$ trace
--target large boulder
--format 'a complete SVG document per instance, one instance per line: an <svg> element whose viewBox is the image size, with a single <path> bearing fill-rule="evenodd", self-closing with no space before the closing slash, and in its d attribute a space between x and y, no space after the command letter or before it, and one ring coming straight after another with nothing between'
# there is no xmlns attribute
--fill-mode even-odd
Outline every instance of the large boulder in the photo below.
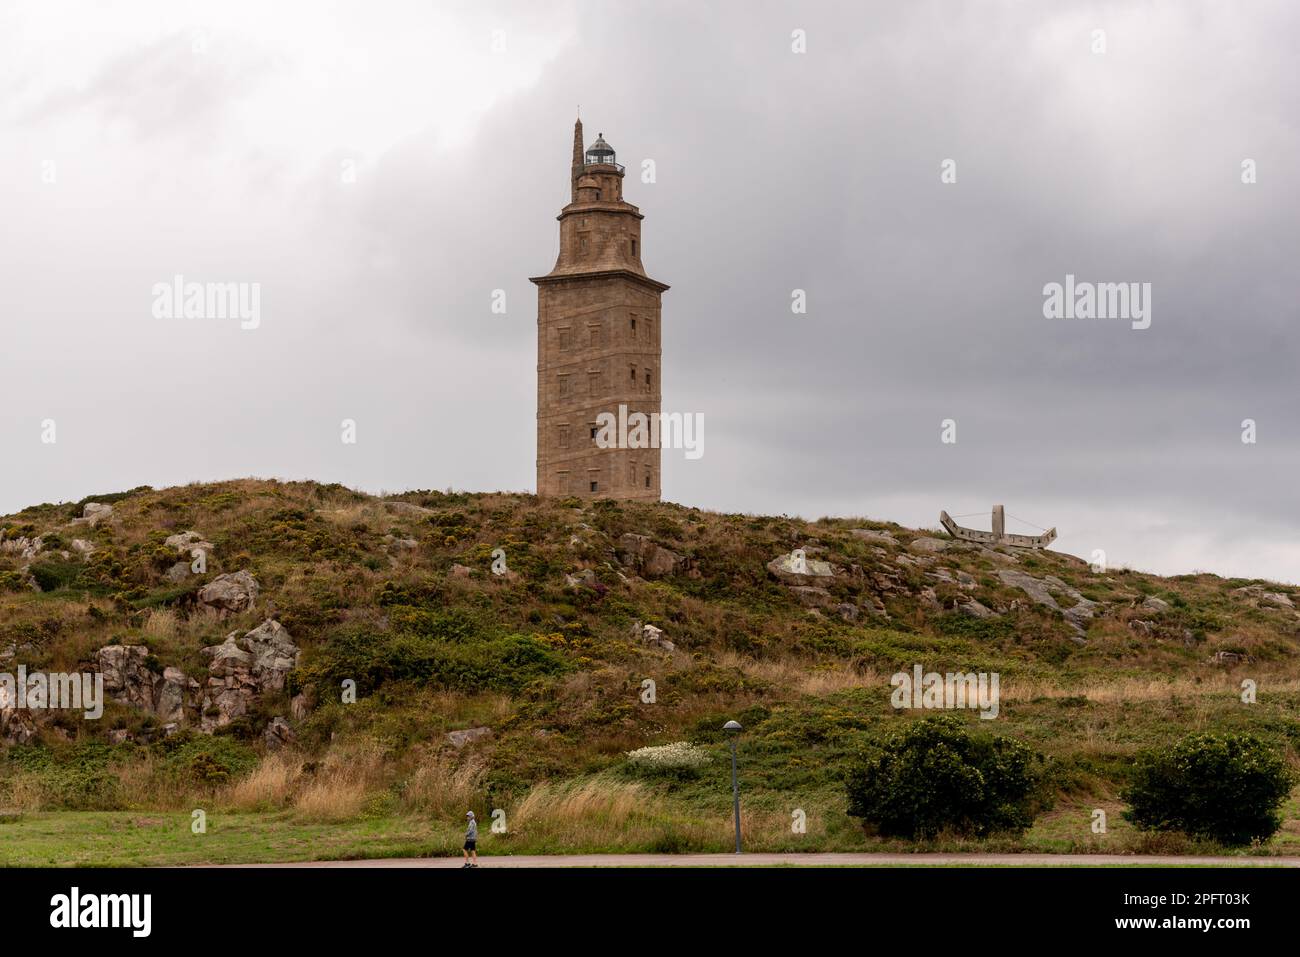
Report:
<svg viewBox="0 0 1300 957"><path fill-rule="evenodd" d="M637 621L632 625L632 634L634 639L648 646L671 652L675 650L675 643L665 638L663 630L655 626Z"/></svg>
<svg viewBox="0 0 1300 957"><path fill-rule="evenodd" d="M173 549L179 554L193 557L194 551L201 551L210 555L216 548L211 542L206 541L197 531L189 530L167 537L164 541L164 546Z"/></svg>
<svg viewBox="0 0 1300 957"><path fill-rule="evenodd" d="M253 575L245 569L238 572L219 575L199 590L197 597L200 608L212 614L222 617L243 612L252 609L259 592L259 586Z"/></svg>
<svg viewBox="0 0 1300 957"><path fill-rule="evenodd" d="M296 667L300 650L292 640L289 634L278 621L268 619L244 636L244 645L253 657L251 671L263 690L282 690L288 673Z"/></svg>
<svg viewBox="0 0 1300 957"><path fill-rule="evenodd" d="M449 732L446 739L454 746L459 749L472 742L491 736L492 728L485 726Z"/></svg>
<svg viewBox="0 0 1300 957"><path fill-rule="evenodd" d="M103 676L104 693L111 699L151 712L154 707L154 687L156 675L148 668L149 649L143 645L119 645L107 645L96 652L97 669Z"/></svg>
<svg viewBox="0 0 1300 957"><path fill-rule="evenodd" d="M273 751L278 750L287 745L294 743L296 736L288 722L283 716L275 716L267 725L264 731L264 741L268 750Z"/></svg>
<svg viewBox="0 0 1300 957"><path fill-rule="evenodd" d="M103 503L89 502L84 506L82 517L73 520L73 524L87 524L94 527L103 522L111 519L113 515L113 506Z"/></svg>
<svg viewBox="0 0 1300 957"><path fill-rule="evenodd" d="M632 568L644 578L658 578L673 574L684 567L685 559L676 553L659 545L647 536L632 533L628 533L621 536L618 542L617 552L619 559L624 565Z"/></svg>

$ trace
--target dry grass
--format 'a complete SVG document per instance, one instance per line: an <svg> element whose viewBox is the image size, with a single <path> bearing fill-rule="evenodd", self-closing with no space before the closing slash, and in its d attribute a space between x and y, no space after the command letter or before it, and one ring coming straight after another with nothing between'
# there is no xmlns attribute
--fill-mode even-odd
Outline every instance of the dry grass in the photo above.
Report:
<svg viewBox="0 0 1300 957"><path fill-rule="evenodd" d="M405 809L435 816L445 816L460 813L480 803L483 797L482 787L486 766L481 756L471 755L459 764L445 753L432 752L424 754L407 779L403 793L402 802Z"/></svg>
<svg viewBox="0 0 1300 957"><path fill-rule="evenodd" d="M156 640L169 640L175 637L178 631L179 621L176 611L170 608L159 608L151 611L141 628L143 636Z"/></svg>
<svg viewBox="0 0 1300 957"><path fill-rule="evenodd" d="M328 752L324 760L294 799L293 806L302 818L314 821L341 821L357 818L365 808L370 796L383 788L387 774L384 750L376 743L365 739L338 744Z"/></svg>
<svg viewBox="0 0 1300 957"><path fill-rule="evenodd" d="M231 785L222 797L222 803L231 810L263 810L284 808L289 805L300 775L301 765L298 761L281 751L267 755L249 775Z"/></svg>

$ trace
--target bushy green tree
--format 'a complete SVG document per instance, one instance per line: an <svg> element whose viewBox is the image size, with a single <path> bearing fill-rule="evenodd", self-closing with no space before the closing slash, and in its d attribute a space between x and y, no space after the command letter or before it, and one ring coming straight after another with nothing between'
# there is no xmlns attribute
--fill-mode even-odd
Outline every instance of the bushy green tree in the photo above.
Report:
<svg viewBox="0 0 1300 957"><path fill-rule="evenodd" d="M994 832L1021 832L1032 824L1037 809L1038 775L1035 751L1014 739L969 731L955 717L943 716L918 721L888 737L881 746L859 757L847 773L848 813L875 827L883 835L910 838L930 838L944 831L979 837Z"/></svg>
<svg viewBox="0 0 1300 957"><path fill-rule="evenodd" d="M1130 806L1125 817L1144 830L1179 831L1195 837L1211 838L1232 846L1269 839L1281 826L1280 806L1296 782L1281 757L1252 735L1205 733L1190 734L1171 748L1148 751L1139 756L1132 783L1123 796Z"/></svg>

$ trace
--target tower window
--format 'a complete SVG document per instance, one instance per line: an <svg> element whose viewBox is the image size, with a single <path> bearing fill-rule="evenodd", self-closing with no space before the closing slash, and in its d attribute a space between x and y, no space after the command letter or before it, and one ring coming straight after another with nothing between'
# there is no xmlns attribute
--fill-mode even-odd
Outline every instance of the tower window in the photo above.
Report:
<svg viewBox="0 0 1300 957"><path fill-rule="evenodd" d="M571 397L572 391L571 377L567 374L561 374L558 376L559 384L559 391L561 399Z"/></svg>
<svg viewBox="0 0 1300 957"><path fill-rule="evenodd" d="M563 351L568 351L572 349L572 332L569 327L559 328L559 348Z"/></svg>
<svg viewBox="0 0 1300 957"><path fill-rule="evenodd" d="M630 370L630 377L631 381L635 382L636 378L636 367L631 365Z"/></svg>
<svg viewBox="0 0 1300 957"><path fill-rule="evenodd" d="M593 441L597 438L598 430L598 426L592 425L590 428L590 436Z"/></svg>
<svg viewBox="0 0 1300 957"><path fill-rule="evenodd" d="M630 318L630 331L632 336L635 337L637 328L637 321L635 317Z"/></svg>
<svg viewBox="0 0 1300 957"><path fill-rule="evenodd" d="M589 339L589 343L590 347L595 348L600 347L602 343L601 328L600 323L592 323L588 325Z"/></svg>
<svg viewBox="0 0 1300 957"><path fill-rule="evenodd" d="M594 493L598 491L598 481L592 481L588 484L590 485L590 491Z"/></svg>
<svg viewBox="0 0 1300 957"><path fill-rule="evenodd" d="M635 239L631 239L631 252L633 256L637 256L638 252L638 241Z"/></svg>
<svg viewBox="0 0 1300 957"><path fill-rule="evenodd" d="M648 368L645 373L645 384L648 391L651 387L652 383L652 373Z"/></svg>
<svg viewBox="0 0 1300 957"><path fill-rule="evenodd" d="M564 449L568 449L570 445L570 428L567 426L560 426L558 432L558 440L559 448Z"/></svg>
<svg viewBox="0 0 1300 957"><path fill-rule="evenodd" d="M645 477L645 488L651 488L651 476L648 471Z"/></svg>

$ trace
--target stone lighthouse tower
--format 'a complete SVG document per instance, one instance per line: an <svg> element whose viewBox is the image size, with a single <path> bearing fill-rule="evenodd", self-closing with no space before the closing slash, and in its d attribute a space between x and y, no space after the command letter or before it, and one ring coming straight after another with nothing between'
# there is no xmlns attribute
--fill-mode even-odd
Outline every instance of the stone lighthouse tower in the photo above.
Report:
<svg viewBox="0 0 1300 957"><path fill-rule="evenodd" d="M624 169L601 134L584 153L581 120L575 124L571 176L571 201L560 211L559 255L551 273L530 280L538 286L538 347L537 492L542 495L659 501L661 492L660 449L629 447L626 441L609 442L610 431L597 427L603 412L618 417L661 412L661 294L670 287L647 276L641 261L642 213L623 198Z"/></svg>

